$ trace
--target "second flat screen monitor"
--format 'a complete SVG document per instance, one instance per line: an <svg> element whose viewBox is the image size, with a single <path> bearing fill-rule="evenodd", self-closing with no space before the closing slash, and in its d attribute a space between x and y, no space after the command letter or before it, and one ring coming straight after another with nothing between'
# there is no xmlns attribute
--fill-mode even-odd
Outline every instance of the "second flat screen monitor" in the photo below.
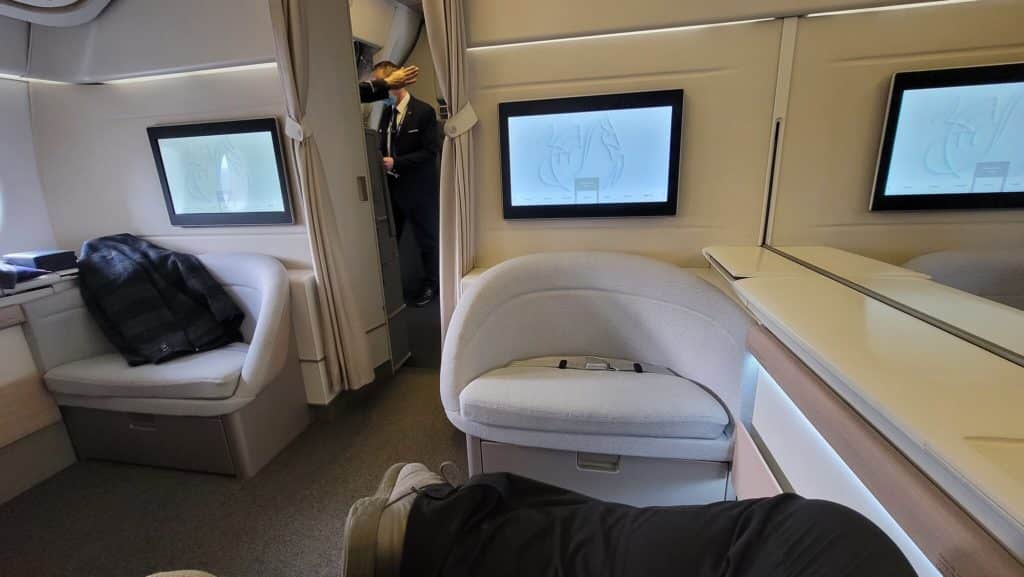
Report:
<svg viewBox="0 0 1024 577"><path fill-rule="evenodd" d="M502 175L504 214L507 219L526 218L600 217L671 215L676 213L683 100L683 90L591 96L499 104L502 157Z"/></svg>

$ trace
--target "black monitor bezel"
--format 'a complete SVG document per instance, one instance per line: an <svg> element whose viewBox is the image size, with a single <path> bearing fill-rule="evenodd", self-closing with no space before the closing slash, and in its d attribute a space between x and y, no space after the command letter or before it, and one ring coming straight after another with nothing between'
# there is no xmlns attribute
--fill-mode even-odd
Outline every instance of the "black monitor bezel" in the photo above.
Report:
<svg viewBox="0 0 1024 577"><path fill-rule="evenodd" d="M508 219L587 218L665 216L675 215L677 211L684 94L682 89L627 93L595 95L539 100L499 103L499 114L503 216ZM653 203L632 203L565 205L513 206L511 200L510 163L508 144L508 121L509 117L601 110L643 108L672 106L672 130L670 140L670 161L668 182L669 194L665 201Z"/></svg>
<svg viewBox="0 0 1024 577"><path fill-rule="evenodd" d="M1017 82L1024 82L1024 63L1005 64L959 68L894 73L891 83L889 102L876 169L875 181L870 204L870 211L945 210L1015 209L1024 208L1024 192L980 193L963 193L886 196L885 191L903 95L906 90Z"/></svg>
<svg viewBox="0 0 1024 577"><path fill-rule="evenodd" d="M277 119L273 117L265 118L187 124L151 126L147 130L171 225L186 227L250 226L294 224L294 217ZM159 144L161 139L229 134L249 133L270 132L272 139L284 210L272 212L206 213L194 213L180 214L176 212L169 188Z"/></svg>

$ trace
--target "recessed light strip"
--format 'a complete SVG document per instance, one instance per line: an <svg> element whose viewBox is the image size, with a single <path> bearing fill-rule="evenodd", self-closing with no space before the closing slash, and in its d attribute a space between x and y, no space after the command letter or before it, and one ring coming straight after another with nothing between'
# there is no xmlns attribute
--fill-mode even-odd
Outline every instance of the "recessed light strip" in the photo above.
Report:
<svg viewBox="0 0 1024 577"><path fill-rule="evenodd" d="M128 84L187 77L217 74L253 70L276 68L276 62L266 62L262 63L207 69L182 72L123 78L105 81L104 84Z"/></svg>
<svg viewBox="0 0 1024 577"><path fill-rule="evenodd" d="M648 29L634 31L596 34L538 40L532 40L499 44L479 46L468 48L467 51L475 51L558 43L586 40L633 36L699 29L745 24L773 20L774 18L753 19L705 24Z"/></svg>
<svg viewBox="0 0 1024 577"><path fill-rule="evenodd" d="M901 10L946 5L959 4L973 2L978 0L933 0L931 1L881 6L866 8L843 10L808 14L807 17L814 17L842 15L861 13L877 12Z"/></svg>
<svg viewBox="0 0 1024 577"><path fill-rule="evenodd" d="M69 83L65 82L42 79L16 75L0 73L0 80L10 80L31 83L64 85Z"/></svg>

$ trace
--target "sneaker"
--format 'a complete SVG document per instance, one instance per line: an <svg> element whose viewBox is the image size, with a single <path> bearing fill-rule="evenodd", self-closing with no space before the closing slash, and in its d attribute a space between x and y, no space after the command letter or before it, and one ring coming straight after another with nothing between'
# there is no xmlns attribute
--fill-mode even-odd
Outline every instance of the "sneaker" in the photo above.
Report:
<svg viewBox="0 0 1024 577"><path fill-rule="evenodd" d="M415 489L445 481L420 463L407 464L399 463L389 468L373 496L358 500L350 509L343 537L342 562L342 577L374 577L378 575L398 575L408 517L416 496Z"/></svg>
<svg viewBox="0 0 1024 577"><path fill-rule="evenodd" d="M437 297L437 291L429 286L424 288L418 297L414 300L413 306L420 308L424 307L431 303Z"/></svg>

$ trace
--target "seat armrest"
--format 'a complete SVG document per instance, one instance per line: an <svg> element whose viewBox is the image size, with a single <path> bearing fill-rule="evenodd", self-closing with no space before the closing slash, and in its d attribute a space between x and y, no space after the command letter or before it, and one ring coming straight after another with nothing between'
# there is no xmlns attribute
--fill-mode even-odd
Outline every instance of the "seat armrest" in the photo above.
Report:
<svg viewBox="0 0 1024 577"><path fill-rule="evenodd" d="M278 376L285 365L291 349L290 288L286 271L279 262L274 261L276 270L268 270L262 283L261 306L241 375L241 381L236 395L255 397L264 387Z"/></svg>
<svg viewBox="0 0 1024 577"><path fill-rule="evenodd" d="M215 254L200 255L205 266L232 295L254 323L249 336L246 322L242 331L248 337L249 349L242 368L241 379L235 397L254 398L265 386L276 378L284 367L291 352L290 288L287 272L278 260L265 255L251 254Z"/></svg>

